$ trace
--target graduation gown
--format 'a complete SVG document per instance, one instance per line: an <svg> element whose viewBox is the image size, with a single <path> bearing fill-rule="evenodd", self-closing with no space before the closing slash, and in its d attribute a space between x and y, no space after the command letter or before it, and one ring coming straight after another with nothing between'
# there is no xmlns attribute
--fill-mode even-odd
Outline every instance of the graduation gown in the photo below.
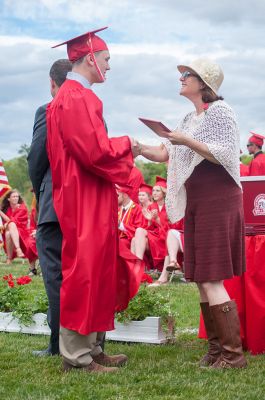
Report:
<svg viewBox="0 0 265 400"><path fill-rule="evenodd" d="M119 230L119 251L118 274L118 283L117 298L116 311L121 311L127 308L129 302L138 292L144 272L145 263L130 252L130 244L132 239L135 235L135 231L139 227L147 228L147 222L142 213L142 208L133 202L124 214L123 207L119 207L118 220L123 223L124 230Z"/></svg>
<svg viewBox="0 0 265 400"><path fill-rule="evenodd" d="M121 221L123 225L124 229L125 230L119 230L119 237L129 239L129 243L135 235L135 232L138 227L141 227L146 229L147 225L147 222L143 215L141 206L132 202L131 206L126 211L124 215L123 216L123 212L122 207L119 208L118 217L119 221Z"/></svg>
<svg viewBox="0 0 265 400"><path fill-rule="evenodd" d="M25 204L21 203L13 210L10 206L7 210L5 214L10 218L10 222L14 222L18 230L19 236L19 243L22 250L25 256L29 261L30 263L34 261L38 258L37 252L36 243L35 239L31 235L31 231L28 227L29 217L27 208ZM16 254L14 250L12 258L16 258ZM4 247L5 245L5 235L4 237Z"/></svg>
<svg viewBox="0 0 265 400"><path fill-rule="evenodd" d="M249 165L249 175L252 176L260 176L265 175L265 154L264 154L261 152L260 152L256 154L253 159Z"/></svg>
<svg viewBox="0 0 265 400"><path fill-rule="evenodd" d="M127 136L109 139L104 125L102 113L102 103L96 95L89 89L84 88L79 82L67 79L60 89L56 97L47 108L47 149L51 167L53 186L53 195L54 207L59 221L63 236L62 251L62 270L63 278L61 290L61 326L84 335L94 332L105 331L114 329L114 316L116 300L117 274L117 250L118 242L117 215L118 211L117 196L114 183L126 184L133 165L130 141Z"/></svg>
<svg viewBox="0 0 265 400"><path fill-rule="evenodd" d="M160 225L153 219L150 224L147 228L147 235L149 247L153 263L154 268L160 269L163 267L164 259L167 255L166 240L167 233L170 228L169 226L169 222L166 211L165 205L164 204L160 212L158 205L155 201L147 208L150 210L154 209L158 210L158 215L160 219Z"/></svg>

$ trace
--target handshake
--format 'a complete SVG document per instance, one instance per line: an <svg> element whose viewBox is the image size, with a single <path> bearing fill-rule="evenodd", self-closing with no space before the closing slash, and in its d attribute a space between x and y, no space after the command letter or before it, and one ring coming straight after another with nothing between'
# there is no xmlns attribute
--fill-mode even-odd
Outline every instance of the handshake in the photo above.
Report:
<svg viewBox="0 0 265 400"><path fill-rule="evenodd" d="M135 139L131 137L130 136L131 146L131 150L133 154L134 159L135 158L140 155L142 154L143 146L142 144Z"/></svg>

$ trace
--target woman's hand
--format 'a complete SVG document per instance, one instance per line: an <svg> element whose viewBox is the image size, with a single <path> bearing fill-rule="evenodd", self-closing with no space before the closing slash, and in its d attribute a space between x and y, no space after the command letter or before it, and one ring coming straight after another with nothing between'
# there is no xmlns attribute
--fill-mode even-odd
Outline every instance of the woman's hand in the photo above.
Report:
<svg viewBox="0 0 265 400"><path fill-rule="evenodd" d="M152 219L155 220L160 226L160 218L158 214L158 210L154 209L152 211L151 209Z"/></svg>
<svg viewBox="0 0 265 400"><path fill-rule="evenodd" d="M186 139L188 139L186 135L177 130L170 132L168 132L168 140L174 145L186 145L188 140Z"/></svg>
<svg viewBox="0 0 265 400"><path fill-rule="evenodd" d="M153 220L152 219L152 214L149 210L145 209L142 209L142 212L145 218L149 221Z"/></svg>
<svg viewBox="0 0 265 400"><path fill-rule="evenodd" d="M155 209L151 210L151 212L152 218L157 219L158 217L158 210Z"/></svg>

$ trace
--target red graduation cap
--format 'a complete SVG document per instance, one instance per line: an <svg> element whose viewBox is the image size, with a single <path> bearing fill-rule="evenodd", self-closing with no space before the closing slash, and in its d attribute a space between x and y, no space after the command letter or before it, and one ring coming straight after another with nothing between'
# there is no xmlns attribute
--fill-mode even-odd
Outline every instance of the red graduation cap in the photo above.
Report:
<svg viewBox="0 0 265 400"><path fill-rule="evenodd" d="M154 186L160 186L164 188L167 188L167 182L165 178L158 176L156 176L156 181Z"/></svg>
<svg viewBox="0 0 265 400"><path fill-rule="evenodd" d="M107 29L107 26L99 29L92 31L86 33L66 41L56 45L51 48L55 48L67 44L67 49L68 57L71 62L74 62L88 54L93 54L99 51L108 50L107 44L99 37L94 33Z"/></svg>
<svg viewBox="0 0 265 400"><path fill-rule="evenodd" d="M139 188L139 192L145 192L151 195L152 193L152 186L149 185L144 183L145 184L141 184Z"/></svg>
<svg viewBox="0 0 265 400"><path fill-rule="evenodd" d="M125 193L129 196L131 196L131 195L133 191L133 187L131 185L125 184L123 185L116 185L116 190L119 192Z"/></svg>
<svg viewBox="0 0 265 400"><path fill-rule="evenodd" d="M249 132L253 135L249 138L248 142L251 143L256 144L258 146L262 147L264 142L265 136L258 134L254 133L256 132L251 131Z"/></svg>

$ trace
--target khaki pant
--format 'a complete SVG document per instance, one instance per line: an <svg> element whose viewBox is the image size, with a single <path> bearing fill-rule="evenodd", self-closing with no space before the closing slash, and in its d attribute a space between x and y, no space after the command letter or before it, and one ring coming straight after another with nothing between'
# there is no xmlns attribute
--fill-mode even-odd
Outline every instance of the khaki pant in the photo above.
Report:
<svg viewBox="0 0 265 400"><path fill-rule="evenodd" d="M104 337L105 332L94 332L88 335L82 335L75 331L69 330L60 326L60 337L59 341L60 347L60 352L64 359L70 364L77 367L82 367L90 364L93 360L93 356L96 356L102 352L100 344Z"/></svg>

